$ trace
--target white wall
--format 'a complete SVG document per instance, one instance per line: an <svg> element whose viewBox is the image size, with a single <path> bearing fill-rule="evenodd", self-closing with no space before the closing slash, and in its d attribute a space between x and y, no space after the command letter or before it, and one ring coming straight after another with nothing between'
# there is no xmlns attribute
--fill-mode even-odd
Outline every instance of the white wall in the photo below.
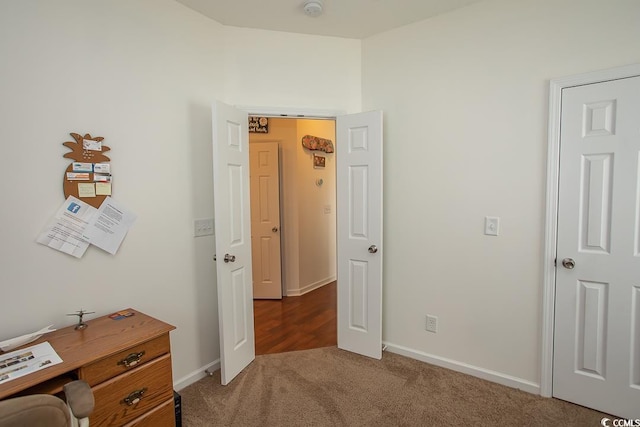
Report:
<svg viewBox="0 0 640 427"><path fill-rule="evenodd" d="M535 389L540 380L542 265L542 250L544 225L548 102L548 83L551 78L640 62L640 3L634 0L596 1L572 0L532 0L526 1L492 0L363 40L363 110L382 109L385 113L385 208L384 339L394 350L403 349L417 357L488 370ZM486 216L501 216L500 237L483 236L483 223ZM438 334L423 331L426 313L440 317Z"/></svg>
<svg viewBox="0 0 640 427"><path fill-rule="evenodd" d="M336 153L326 153L318 151L311 151L304 148L301 143L303 136L310 135L331 140L336 146L335 131L335 120L298 120L296 149L298 158L297 189L299 196L299 212L298 217L300 257L300 286L297 294L305 293L336 280L336 166L335 159ZM325 157L325 168L313 168L313 153ZM322 179L323 183L320 187L316 184L317 179ZM325 207L329 208L331 212L325 213Z"/></svg>
<svg viewBox="0 0 640 427"><path fill-rule="evenodd" d="M0 143L3 149L0 171L3 205L0 221L4 224L0 255L0 284L3 304L0 313L0 341L54 323L57 328L72 324L75 319L65 315L83 308L103 315L129 306L178 326L172 334L174 381L183 384L201 373L203 367L219 358L213 237L193 238L193 219L213 217L211 154L211 102L217 98L236 103L356 110L360 104L360 41L304 36L304 41L321 47L313 55L322 65L339 58L345 62L307 70L306 75L319 83L309 87L296 66L281 67L281 59L299 57L303 44L294 50L296 36L262 31L259 40L271 49L257 63L245 57L253 42L254 31L224 27L171 0L29 0L7 0L0 3ZM69 131L104 136L112 163L114 198L139 216L115 257L92 246L80 261L36 243L35 239L63 201L62 178L69 161L61 157L68 151L61 143L70 140ZM262 69L280 70L268 76L272 86L237 83L264 80ZM345 75L353 76L328 95L326 88ZM280 90L286 84L290 93Z"/></svg>
<svg viewBox="0 0 640 427"><path fill-rule="evenodd" d="M361 104L361 68L360 40L323 37L231 27L225 27L226 75L225 83L228 95L224 101L233 105L277 107L304 107L308 109L324 109L348 112L359 112Z"/></svg>

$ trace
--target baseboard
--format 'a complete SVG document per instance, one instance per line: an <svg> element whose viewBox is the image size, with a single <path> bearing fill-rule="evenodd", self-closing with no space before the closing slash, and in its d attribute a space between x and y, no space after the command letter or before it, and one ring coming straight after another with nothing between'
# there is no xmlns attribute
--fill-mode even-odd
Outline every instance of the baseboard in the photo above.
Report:
<svg viewBox="0 0 640 427"><path fill-rule="evenodd" d="M336 280L336 276L333 276L316 282L299 289L287 289L287 296L300 296L326 285Z"/></svg>
<svg viewBox="0 0 640 427"><path fill-rule="evenodd" d="M220 369L220 359L217 360L194 371L178 380L174 381L174 390L179 391L188 386L209 375L206 371L212 372Z"/></svg>
<svg viewBox="0 0 640 427"><path fill-rule="evenodd" d="M384 342L387 351L394 353L427 363L449 369L486 380L530 393L540 395L541 390L540 385L521 378L515 377L502 373L481 368L457 361L429 354L390 343Z"/></svg>

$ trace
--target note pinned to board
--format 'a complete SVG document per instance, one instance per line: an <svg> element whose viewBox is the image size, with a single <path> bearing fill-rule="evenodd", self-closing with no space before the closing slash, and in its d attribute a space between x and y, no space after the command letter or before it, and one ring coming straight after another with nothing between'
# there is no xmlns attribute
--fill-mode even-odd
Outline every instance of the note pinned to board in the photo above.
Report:
<svg viewBox="0 0 640 427"><path fill-rule="evenodd" d="M95 189L96 195L104 195L109 196L112 194L111 187L111 183L109 182L96 182L95 185Z"/></svg>
<svg viewBox="0 0 640 427"><path fill-rule="evenodd" d="M72 181L88 181L90 178L90 174L87 172L67 172L66 174L67 180Z"/></svg>
<svg viewBox="0 0 640 427"><path fill-rule="evenodd" d="M97 163L93 165L93 169L94 173L99 173L110 174L110 164L108 163Z"/></svg>
<svg viewBox="0 0 640 427"><path fill-rule="evenodd" d="M82 172L89 173L93 172L93 165L92 163L80 162L73 162L72 165L72 171L75 172Z"/></svg>
<svg viewBox="0 0 640 427"><path fill-rule="evenodd" d="M96 197L96 189L94 184L92 183L79 183L78 186L78 194L80 198L87 198Z"/></svg>
<svg viewBox="0 0 640 427"><path fill-rule="evenodd" d="M83 148L84 150L97 151L102 151L102 141L93 140L89 139L83 139Z"/></svg>

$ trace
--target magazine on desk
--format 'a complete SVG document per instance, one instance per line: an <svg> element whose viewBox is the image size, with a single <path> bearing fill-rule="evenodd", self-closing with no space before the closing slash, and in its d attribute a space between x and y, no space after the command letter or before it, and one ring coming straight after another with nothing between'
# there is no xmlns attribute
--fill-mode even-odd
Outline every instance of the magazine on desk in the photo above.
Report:
<svg viewBox="0 0 640 427"><path fill-rule="evenodd" d="M0 354L0 384L4 383L54 365L62 362L62 360L48 342L44 342L39 344L8 353Z"/></svg>

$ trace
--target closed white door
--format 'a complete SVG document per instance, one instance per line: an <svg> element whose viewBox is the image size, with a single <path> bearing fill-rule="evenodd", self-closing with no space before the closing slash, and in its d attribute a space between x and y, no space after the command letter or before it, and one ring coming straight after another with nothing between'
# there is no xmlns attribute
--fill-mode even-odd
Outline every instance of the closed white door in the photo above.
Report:
<svg viewBox="0 0 640 427"><path fill-rule="evenodd" d="M557 256L553 372L553 396L618 416L633 419L640 418L640 102L640 76L601 83L567 88L562 93Z"/></svg>
<svg viewBox="0 0 640 427"><path fill-rule="evenodd" d="M382 230L382 111L374 111L338 117L337 122L336 162L337 168L337 233L338 341L339 348L378 359L382 358L382 257L383 253Z"/></svg>
<svg viewBox="0 0 640 427"><path fill-rule="evenodd" d="M279 150L277 142L250 144L250 154L251 176L250 180L251 208L252 250L253 268L253 298L258 299L282 299L281 262L279 171Z"/></svg>
<svg viewBox="0 0 640 427"><path fill-rule="evenodd" d="M216 101L212 108L215 227L218 305L220 340L221 379L223 386L227 384L255 358L253 311L249 176L248 114Z"/></svg>

